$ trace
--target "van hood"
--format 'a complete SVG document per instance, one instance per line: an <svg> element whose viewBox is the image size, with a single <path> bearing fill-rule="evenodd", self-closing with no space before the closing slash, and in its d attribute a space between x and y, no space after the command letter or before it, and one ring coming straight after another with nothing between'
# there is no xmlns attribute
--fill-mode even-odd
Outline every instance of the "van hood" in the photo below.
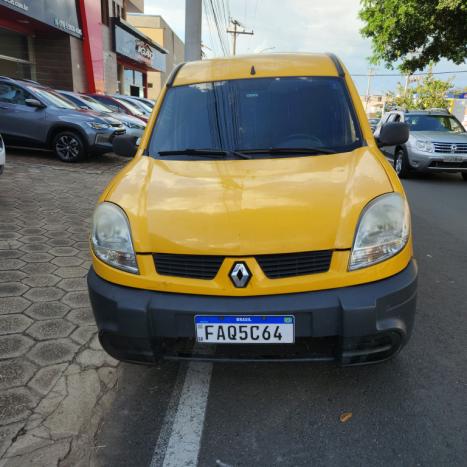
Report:
<svg viewBox="0 0 467 467"><path fill-rule="evenodd" d="M393 189L384 168L368 147L346 153L335 155L249 160L180 161L158 160L145 156L136 159L121 172L107 193L106 200L115 203L124 209L129 218L135 250L140 253L218 254L232 256L351 248L357 223L362 210L370 200Z"/></svg>
<svg viewBox="0 0 467 467"><path fill-rule="evenodd" d="M413 137L417 139L423 140L427 140L431 142L461 143L467 143L467 132L460 133L456 132L440 131L411 131Z"/></svg>

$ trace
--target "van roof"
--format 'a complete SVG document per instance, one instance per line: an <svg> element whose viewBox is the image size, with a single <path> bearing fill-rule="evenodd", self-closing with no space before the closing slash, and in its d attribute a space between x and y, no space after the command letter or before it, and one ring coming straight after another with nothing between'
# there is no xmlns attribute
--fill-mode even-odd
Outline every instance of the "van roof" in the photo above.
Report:
<svg viewBox="0 0 467 467"><path fill-rule="evenodd" d="M259 54L210 59L185 63L179 70L172 85L176 86L206 82L236 79L291 76L340 76L337 68L341 63L334 61L335 57L329 54L299 53L274 53L272 54Z"/></svg>

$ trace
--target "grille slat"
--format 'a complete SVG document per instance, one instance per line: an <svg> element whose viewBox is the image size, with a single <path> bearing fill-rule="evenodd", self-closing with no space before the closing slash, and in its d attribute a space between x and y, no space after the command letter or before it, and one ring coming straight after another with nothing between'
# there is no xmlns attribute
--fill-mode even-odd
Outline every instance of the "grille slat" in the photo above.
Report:
<svg viewBox="0 0 467 467"><path fill-rule="evenodd" d="M209 280L215 277L225 257L219 256L195 255L188 255L166 254L157 253L154 256L155 265L157 273L163 275L203 279Z"/></svg>
<svg viewBox="0 0 467 467"><path fill-rule="evenodd" d="M297 276L320 273L328 271L331 263L332 255L332 250L327 250L323 251L318 251L254 256L266 276L271 279L283 278ZM224 256L202 255L184 255L155 253L154 258L157 274L164 275L201 279L214 279L218 272L224 260Z"/></svg>
<svg viewBox="0 0 467 467"><path fill-rule="evenodd" d="M451 143L437 142L433 142L434 149L436 153L459 154L467 154L467 143ZM457 147L455 149L453 152L452 147L453 145Z"/></svg>
<svg viewBox="0 0 467 467"><path fill-rule="evenodd" d="M281 278L325 272L329 270L332 255L332 251L328 250L324 251L318 251L271 255L262 255L255 257L267 278Z"/></svg>

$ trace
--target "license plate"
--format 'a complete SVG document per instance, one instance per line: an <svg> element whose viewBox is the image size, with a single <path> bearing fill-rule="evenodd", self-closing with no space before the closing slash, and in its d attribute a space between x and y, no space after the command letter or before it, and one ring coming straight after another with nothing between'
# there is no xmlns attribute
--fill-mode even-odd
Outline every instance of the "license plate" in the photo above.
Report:
<svg viewBox="0 0 467 467"><path fill-rule="evenodd" d="M460 163L464 161L463 157L459 156L445 156L443 159L444 162L451 162Z"/></svg>
<svg viewBox="0 0 467 467"><path fill-rule="evenodd" d="M204 343L257 344L271 344L294 343L295 334L294 331L294 316L230 316L195 316L195 325L197 342Z"/></svg>

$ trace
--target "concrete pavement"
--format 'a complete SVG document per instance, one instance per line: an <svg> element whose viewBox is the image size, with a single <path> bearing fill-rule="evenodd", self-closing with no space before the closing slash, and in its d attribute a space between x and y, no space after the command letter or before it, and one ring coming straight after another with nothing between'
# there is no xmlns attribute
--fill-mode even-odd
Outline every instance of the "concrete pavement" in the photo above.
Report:
<svg viewBox="0 0 467 467"><path fill-rule="evenodd" d="M86 465L80 445L93 446L93 436L106 400L105 394L116 384L116 362L100 349L88 297L85 278L90 262L87 240L92 212L98 196L107 182L125 161L115 156L106 156L80 164L63 164L46 153L8 151L6 170L0 178L0 455L0 466L55 465L67 458L67 465L76 465L72 458L77 451L81 462Z"/></svg>

